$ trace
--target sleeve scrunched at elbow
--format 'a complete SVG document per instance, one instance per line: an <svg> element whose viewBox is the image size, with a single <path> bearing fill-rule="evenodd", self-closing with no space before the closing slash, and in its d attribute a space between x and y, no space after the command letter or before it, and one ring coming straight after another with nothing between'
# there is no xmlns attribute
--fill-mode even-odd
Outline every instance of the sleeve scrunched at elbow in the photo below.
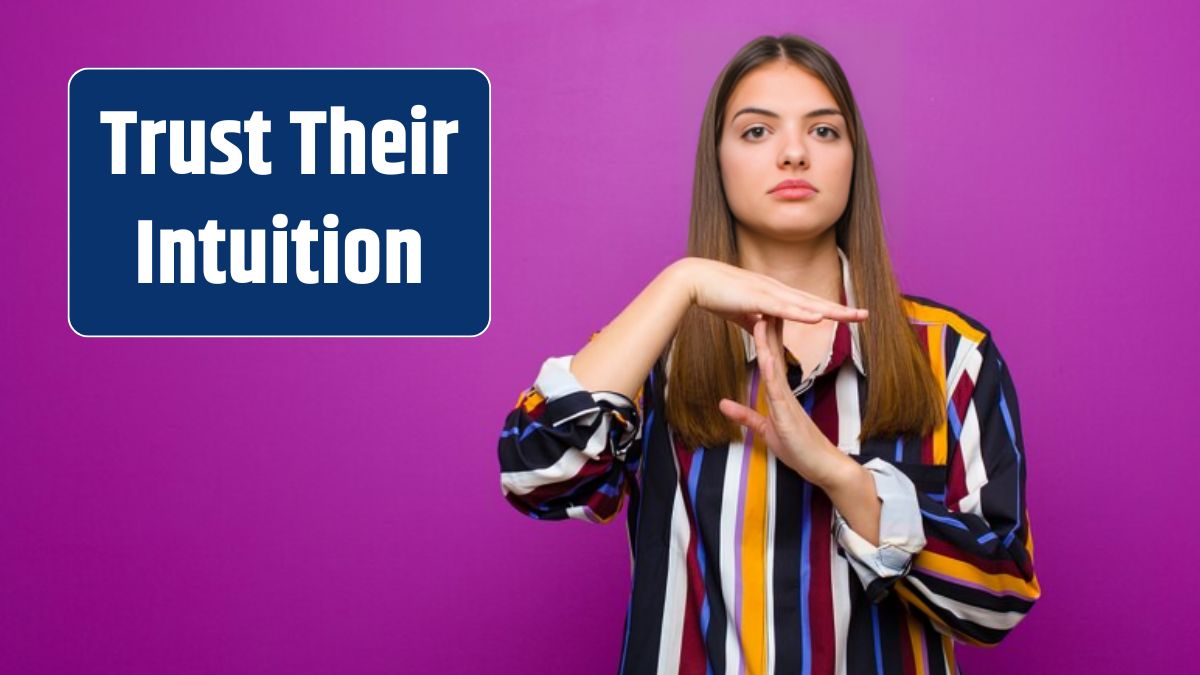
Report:
<svg viewBox="0 0 1200 675"><path fill-rule="evenodd" d="M641 411L635 402L616 392L585 390L569 369L573 356L551 357L544 362L533 386L522 393L513 409L507 416L499 441L502 495L519 511L534 518L545 520L577 519L597 523L608 523L618 513L628 491L629 481L635 480L640 455Z"/></svg>

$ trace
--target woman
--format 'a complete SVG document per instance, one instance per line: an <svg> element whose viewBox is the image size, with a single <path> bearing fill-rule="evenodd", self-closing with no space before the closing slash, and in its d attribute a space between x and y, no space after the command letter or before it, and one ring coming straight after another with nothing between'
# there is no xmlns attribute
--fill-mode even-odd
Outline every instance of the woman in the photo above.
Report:
<svg viewBox="0 0 1200 675"><path fill-rule="evenodd" d="M1039 595L1025 495L1024 451L1016 395L1008 368L986 327L955 308L899 292L885 246L871 156L861 118L841 68L823 48L804 38L786 35L752 40L722 71L708 99L697 156L687 257L670 264L614 319L573 356L548 358L505 422L499 445L503 493L512 506L535 518L611 522L629 495L627 522L634 569L620 668L623 673L958 673L953 642L994 646L1026 615Z"/></svg>

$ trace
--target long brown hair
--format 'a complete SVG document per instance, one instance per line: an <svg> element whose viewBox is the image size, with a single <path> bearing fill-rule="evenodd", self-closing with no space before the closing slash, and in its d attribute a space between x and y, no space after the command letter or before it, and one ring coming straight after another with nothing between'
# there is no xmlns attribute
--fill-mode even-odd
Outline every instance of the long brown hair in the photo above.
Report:
<svg viewBox="0 0 1200 675"><path fill-rule="evenodd" d="M905 434L925 436L945 421L944 396L905 313L885 242L873 162L858 108L840 65L824 48L802 36L762 36L745 45L723 69L710 92L702 121L696 158L687 254L738 265L734 221L721 182L718 147L726 105L737 83L755 67L772 61L789 60L823 81L844 114L855 156L847 208L835 224L836 241L851 263L851 276L856 304L869 310L870 317L859 325L864 370L869 374L869 385L859 440ZM720 398L747 402L747 374L742 328L694 305L686 312L672 341L665 406L667 420L687 447L714 447L741 438L741 428L718 411Z"/></svg>

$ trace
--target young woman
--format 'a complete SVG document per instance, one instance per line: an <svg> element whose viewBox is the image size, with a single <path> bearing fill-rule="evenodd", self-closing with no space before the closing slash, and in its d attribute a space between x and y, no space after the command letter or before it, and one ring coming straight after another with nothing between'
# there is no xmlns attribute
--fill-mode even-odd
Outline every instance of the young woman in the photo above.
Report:
<svg viewBox="0 0 1200 675"><path fill-rule="evenodd" d="M687 256L670 265L575 355L549 358L507 418L499 442L502 488L509 503L532 518L611 522L628 496L627 521L634 575L619 669L625 673L958 673L953 642L994 646L1027 614L1040 595L1025 497L1026 467L1017 398L1009 371L987 327L962 312L933 300L899 293L885 245L873 167L863 124L842 69L827 51L805 38L759 37L741 49L720 74L707 102L697 156Z"/></svg>

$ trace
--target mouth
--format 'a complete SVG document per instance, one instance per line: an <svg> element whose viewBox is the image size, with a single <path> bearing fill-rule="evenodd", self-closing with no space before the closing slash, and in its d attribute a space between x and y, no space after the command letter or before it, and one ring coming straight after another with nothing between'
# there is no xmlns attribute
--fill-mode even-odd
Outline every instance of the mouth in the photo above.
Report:
<svg viewBox="0 0 1200 675"><path fill-rule="evenodd" d="M768 193L777 198L790 200L803 199L815 194L818 191L808 182L801 179L789 179L781 181Z"/></svg>
<svg viewBox="0 0 1200 675"><path fill-rule="evenodd" d="M777 199L790 200L801 200L815 194L816 190L810 187L803 187L793 186L791 187L781 187L771 191L770 194Z"/></svg>

